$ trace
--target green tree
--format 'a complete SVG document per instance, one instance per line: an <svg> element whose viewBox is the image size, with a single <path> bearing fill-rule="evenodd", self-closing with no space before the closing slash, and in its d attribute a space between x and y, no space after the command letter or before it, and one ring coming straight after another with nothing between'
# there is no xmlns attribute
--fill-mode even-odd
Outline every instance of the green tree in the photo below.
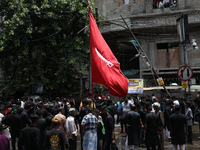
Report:
<svg viewBox="0 0 200 150"><path fill-rule="evenodd" d="M88 22L87 0L2 0L0 3L0 16L3 16L3 21L0 25L1 30L0 37L0 65L3 72L3 77L1 83L6 96L14 95L18 92L27 92L30 94L34 94L35 88L39 82L43 84L43 93L47 95L68 95L76 90L77 92L79 85L74 76L78 73L74 68L74 64L77 63L83 64L89 61L89 39L88 34L81 33L77 35L77 32L83 28Z"/></svg>

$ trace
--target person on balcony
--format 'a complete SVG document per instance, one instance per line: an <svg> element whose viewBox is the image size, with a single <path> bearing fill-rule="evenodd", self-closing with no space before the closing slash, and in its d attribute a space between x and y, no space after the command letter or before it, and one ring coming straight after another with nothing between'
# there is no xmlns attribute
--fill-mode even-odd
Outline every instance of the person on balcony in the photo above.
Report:
<svg viewBox="0 0 200 150"><path fill-rule="evenodd" d="M163 10L161 11L164 12L164 7L163 0L161 0L159 4L159 8Z"/></svg>
<svg viewBox="0 0 200 150"><path fill-rule="evenodd" d="M170 7L170 1L168 0L164 0L163 3L165 7Z"/></svg>

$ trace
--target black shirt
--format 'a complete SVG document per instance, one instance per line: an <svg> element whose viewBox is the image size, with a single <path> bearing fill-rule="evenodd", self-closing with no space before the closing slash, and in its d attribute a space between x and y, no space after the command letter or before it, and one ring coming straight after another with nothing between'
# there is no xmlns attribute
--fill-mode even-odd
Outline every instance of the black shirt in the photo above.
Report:
<svg viewBox="0 0 200 150"><path fill-rule="evenodd" d="M181 145L186 143L185 138L186 138L185 135L185 125L187 124L186 117L186 116L180 113L173 113L175 114L171 115L170 120L171 130L170 128L171 136L171 143L177 145L177 144L181 144Z"/></svg>
<svg viewBox="0 0 200 150"><path fill-rule="evenodd" d="M109 109L108 107L110 115L114 118L115 113L116 115L116 110L114 105L110 105Z"/></svg>
<svg viewBox="0 0 200 150"><path fill-rule="evenodd" d="M97 134L98 140L103 140L104 139L104 135L102 131L103 127L100 121L99 123L98 121ZM102 123L103 123L104 122L102 122ZM104 127L104 129L105 129L105 128Z"/></svg>
<svg viewBox="0 0 200 150"><path fill-rule="evenodd" d="M131 125L128 128L128 145L135 145L139 146L140 140L140 117L139 113L138 113L134 111L129 111L127 117L127 124Z"/></svg>
<svg viewBox="0 0 200 150"><path fill-rule="evenodd" d="M142 107L139 111L140 116L143 124L145 124L145 121L147 113Z"/></svg>
<svg viewBox="0 0 200 150"><path fill-rule="evenodd" d="M40 148L41 150L45 148L43 148L44 138L45 138L44 135L45 130L47 126L45 120L45 118L40 118L38 121L37 125L37 129L38 127L40 131L40 140L41 138L40 143Z"/></svg>
<svg viewBox="0 0 200 150"><path fill-rule="evenodd" d="M20 141L23 146L24 146L25 150L39 150L40 146L40 131L37 127L31 126L27 127L25 127L22 131L20 135Z"/></svg>
<svg viewBox="0 0 200 150"><path fill-rule="evenodd" d="M47 148L51 150L53 149L54 150L65 150L65 146L67 148L69 147L67 139L65 134L64 131L60 130L53 129L49 131L47 131L44 145L46 149Z"/></svg>
<svg viewBox="0 0 200 150"><path fill-rule="evenodd" d="M184 114L185 114L185 103L183 102L179 102L179 103L181 107L181 113Z"/></svg>
<svg viewBox="0 0 200 150"><path fill-rule="evenodd" d="M57 105L53 107L52 106L51 114L54 116L59 113L58 109L58 105Z"/></svg>
<svg viewBox="0 0 200 150"><path fill-rule="evenodd" d="M169 119L170 115L171 117L172 112L171 107L167 106L164 113L165 125L168 129L169 130L170 130Z"/></svg>
<svg viewBox="0 0 200 150"><path fill-rule="evenodd" d="M112 137L112 133L114 130L114 120L112 116L108 113L106 117L105 118L104 122L105 132L105 141L113 142L111 141Z"/></svg>
<svg viewBox="0 0 200 150"><path fill-rule="evenodd" d="M28 114L24 109L20 116L21 127L22 129L27 126L26 125L26 124L31 125L31 122Z"/></svg>
<svg viewBox="0 0 200 150"><path fill-rule="evenodd" d="M157 115L154 113L152 112L146 115L146 117L145 124L147 125L146 134L145 141L146 145L150 145L153 146L158 145L159 142L158 133L157 134L159 123L159 119Z"/></svg>
<svg viewBox="0 0 200 150"><path fill-rule="evenodd" d="M200 108L200 97L199 97L195 99L195 103L197 104L199 110Z"/></svg>
<svg viewBox="0 0 200 150"><path fill-rule="evenodd" d="M16 113L12 113L14 114L11 114L7 116L6 116L4 121L6 122L6 125L10 126L10 132L12 136L14 136L19 137L21 129L20 120L20 115Z"/></svg>
<svg viewBox="0 0 200 150"><path fill-rule="evenodd" d="M66 118L69 116L69 109L67 104L64 104L64 108L65 112L64 114Z"/></svg>
<svg viewBox="0 0 200 150"><path fill-rule="evenodd" d="M81 122L83 118L86 114L86 108L81 108L79 115L80 118L81 116L81 120L78 121Z"/></svg>

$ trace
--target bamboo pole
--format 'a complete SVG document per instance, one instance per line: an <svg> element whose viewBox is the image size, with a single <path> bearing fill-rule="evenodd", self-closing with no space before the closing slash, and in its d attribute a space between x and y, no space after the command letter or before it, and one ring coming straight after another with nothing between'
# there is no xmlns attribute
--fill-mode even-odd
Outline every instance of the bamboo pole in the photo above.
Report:
<svg viewBox="0 0 200 150"><path fill-rule="evenodd" d="M148 57L144 51L140 44L137 40L135 36L130 28L122 16L121 17L122 19L127 27L127 28L131 34L134 39L137 43L141 52L142 52L142 55L143 53L145 57L151 68L150 68L157 77L158 79L159 77L159 75L158 74L152 65ZM167 89L166 88L164 84L162 85L164 89L171 98L171 95Z"/></svg>

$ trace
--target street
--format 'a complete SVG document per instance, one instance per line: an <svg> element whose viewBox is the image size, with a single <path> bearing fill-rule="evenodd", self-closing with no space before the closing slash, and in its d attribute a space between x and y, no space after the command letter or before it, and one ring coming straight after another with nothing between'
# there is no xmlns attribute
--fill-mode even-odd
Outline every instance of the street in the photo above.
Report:
<svg viewBox="0 0 200 150"><path fill-rule="evenodd" d="M186 150L200 150L200 140L197 138L200 137L200 132L198 130L198 124L196 121L195 124L193 126L193 145L186 144ZM116 142L119 150L125 150L125 133L123 134L120 133L120 124L118 124L116 125L115 126ZM172 146L170 142L165 142L165 150L171 150L172 148ZM78 136L77 145L77 150L80 150L80 135ZM138 150L146 150L146 147L139 147Z"/></svg>

